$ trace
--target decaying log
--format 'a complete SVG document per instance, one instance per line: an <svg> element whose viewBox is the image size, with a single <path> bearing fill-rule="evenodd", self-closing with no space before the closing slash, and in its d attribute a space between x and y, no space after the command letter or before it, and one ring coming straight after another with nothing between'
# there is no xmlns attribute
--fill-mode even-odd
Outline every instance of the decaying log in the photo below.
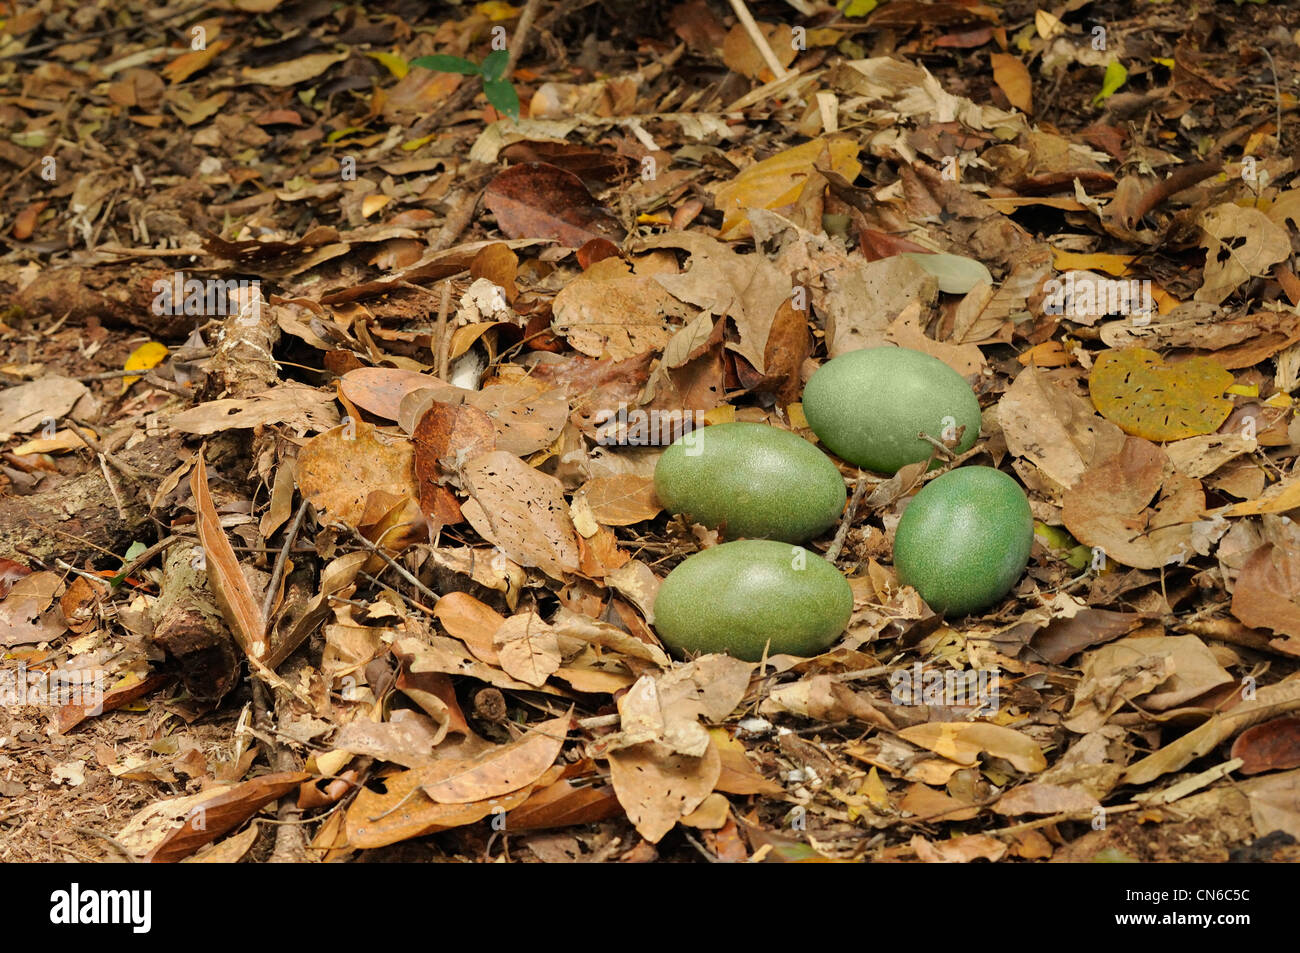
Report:
<svg viewBox="0 0 1300 953"><path fill-rule="evenodd" d="M149 530L148 503L157 483L147 483L121 494L121 509L98 465L93 463L84 474L55 487L29 496L7 495L0 498L0 555L25 563L24 553L49 564L57 557L75 565L89 558L102 558L106 552L121 554L133 540L155 535ZM154 474L159 482L175 469L181 449L180 436L150 437L133 448L115 453L124 464Z"/></svg>
<svg viewBox="0 0 1300 953"><path fill-rule="evenodd" d="M183 543L171 547L166 555L160 596L153 608L154 628L153 641L169 653L178 666L180 678L188 691L198 700L216 702L237 683L240 659L207 583L201 551L196 546Z"/></svg>

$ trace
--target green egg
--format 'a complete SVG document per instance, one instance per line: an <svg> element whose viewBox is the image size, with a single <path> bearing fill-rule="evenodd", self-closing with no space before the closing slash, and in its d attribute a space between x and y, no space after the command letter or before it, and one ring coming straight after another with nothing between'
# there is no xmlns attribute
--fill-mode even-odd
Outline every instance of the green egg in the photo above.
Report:
<svg viewBox="0 0 1300 953"><path fill-rule="evenodd" d="M901 583L913 586L932 609L947 616L961 615L990 606L1004 597L1019 580L1026 568L1034 536L1034 522L1027 497L1018 483L1003 472L989 467L959 467L934 479L919 491L906 508L895 532L893 559Z"/></svg>
<svg viewBox="0 0 1300 953"><path fill-rule="evenodd" d="M655 628L662 642L679 655L725 653L746 661L759 661L764 653L815 656L831 646L844 631L853 609L853 597L848 582L836 568L816 553L785 543L768 540L745 540L723 544L694 554L678 565L662 582L654 604Z"/></svg>
<svg viewBox="0 0 1300 953"><path fill-rule="evenodd" d="M723 529L728 538L748 537L801 543L832 527L846 504L845 484L837 468L819 448L796 434L763 424L738 422L705 427L684 436L663 451L654 475L657 496L665 508L706 526Z"/></svg>
<svg viewBox="0 0 1300 953"><path fill-rule="evenodd" d="M879 347L848 352L823 364L808 381L803 397L803 412L810 426L825 446L844 460L873 471L892 474L905 465L927 459L934 448L917 435L923 432L941 440L965 427L955 452L963 452L976 444L982 422L978 400L967 381L944 362L916 350L894 347Z"/></svg>

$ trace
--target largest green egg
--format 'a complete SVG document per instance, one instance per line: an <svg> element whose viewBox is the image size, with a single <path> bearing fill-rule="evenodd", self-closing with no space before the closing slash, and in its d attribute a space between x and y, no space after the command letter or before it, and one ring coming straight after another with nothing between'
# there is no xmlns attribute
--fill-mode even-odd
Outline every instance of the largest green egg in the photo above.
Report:
<svg viewBox="0 0 1300 953"><path fill-rule="evenodd" d="M825 363L810 379L803 395L803 412L810 426L826 447L845 460L875 472L893 473L905 465L927 459L934 448L917 434L924 433L943 441L965 427L955 452L962 452L976 444L982 422L978 400L967 381L946 363L919 351L896 347L879 347L848 352Z"/></svg>

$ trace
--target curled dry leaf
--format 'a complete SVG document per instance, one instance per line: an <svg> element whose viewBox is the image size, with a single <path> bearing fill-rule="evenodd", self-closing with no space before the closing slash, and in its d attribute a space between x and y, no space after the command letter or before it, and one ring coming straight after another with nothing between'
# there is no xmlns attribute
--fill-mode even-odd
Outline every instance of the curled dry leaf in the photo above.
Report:
<svg viewBox="0 0 1300 953"><path fill-rule="evenodd" d="M500 450L474 458L463 469L465 488L472 498L463 505L465 516L479 533L495 545L508 557L523 566L537 567L556 579L577 569L579 564L579 546L560 482L553 477L539 472L509 453Z"/></svg>
<svg viewBox="0 0 1300 953"><path fill-rule="evenodd" d="M209 491L203 452L200 451L189 483L194 498L199 539L204 551L207 577L225 619L241 648L249 657L260 662L267 657L266 624L259 601L253 594L232 547L222 528Z"/></svg>
<svg viewBox="0 0 1300 953"><path fill-rule="evenodd" d="M155 802L133 816L117 836L118 841L138 856L155 863L176 862L241 824L264 806L290 792L311 775L303 772L283 772L263 776L237 784L214 787L195 795Z"/></svg>
<svg viewBox="0 0 1300 953"><path fill-rule="evenodd" d="M297 463L298 486L304 497L311 502L325 522L340 521L355 528L364 525L367 500L372 493L383 491L398 499L420 499L414 469L414 451L410 440L382 433L369 423L351 422L312 438L300 450Z"/></svg>
<svg viewBox="0 0 1300 953"><path fill-rule="evenodd" d="M981 752L1007 760L1018 770L1029 773L1040 772L1048 766L1041 747L1029 737L1013 729L983 722L932 722L903 729L897 733L903 739L963 765L975 765Z"/></svg>

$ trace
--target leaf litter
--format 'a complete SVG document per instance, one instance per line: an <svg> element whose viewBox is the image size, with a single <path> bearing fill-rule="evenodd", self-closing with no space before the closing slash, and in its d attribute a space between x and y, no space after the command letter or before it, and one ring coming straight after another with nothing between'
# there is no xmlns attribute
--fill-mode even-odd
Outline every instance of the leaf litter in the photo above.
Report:
<svg viewBox="0 0 1300 953"><path fill-rule="evenodd" d="M22 675L27 695L0 715L18 753L0 793L50 837L11 836L5 860L100 856L109 848L151 861L345 860L419 843L439 859L791 861L1213 860L1276 830L1300 837L1294 798L1300 645L1300 433L1293 398L1300 381L1300 179L1272 102L1237 90L1273 88L1255 44L1272 46L1281 90L1295 77L1296 11L1278 3L1196 12L1078 2L1059 15L980 6L750 4L758 29L697 0L619 11L596 46L561 71L545 50L582 47L580 18L558 4L518 38L519 121L499 115L477 82L410 62L484 61L489 21L519 26L517 8L313 20L305 29L273 0L253 11L156 11L136 35L49 36L37 21L15 18L1 75L16 126L1 147L13 251L1 265L0 632L7 686ZM1027 573L1003 603L968 619L942 620L892 573L891 535L925 467L885 480L840 467L857 502L812 549L832 557L856 596L848 631L821 657L670 659L654 633L653 596L669 569L719 538L661 510L651 479L661 446L690 427L744 419L809 434L799 401L804 381L828 357L882 344L925 350L971 381L985 415L979 443L958 461L1002 467L1029 492L1037 539ZM1096 52L1088 24L1107 17L1141 29L1155 47ZM183 48L159 24L207 29L204 49ZM90 678L98 696L49 697L49 686ZM110 799L94 830L62 821Z"/></svg>

